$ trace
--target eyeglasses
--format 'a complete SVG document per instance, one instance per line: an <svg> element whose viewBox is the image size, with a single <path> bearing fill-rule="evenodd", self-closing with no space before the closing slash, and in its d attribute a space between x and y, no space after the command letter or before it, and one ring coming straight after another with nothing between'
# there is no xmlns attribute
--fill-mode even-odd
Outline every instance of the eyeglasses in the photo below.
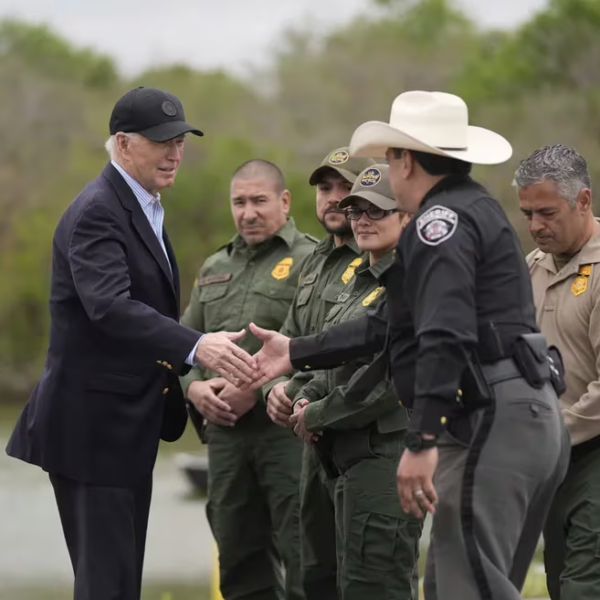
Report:
<svg viewBox="0 0 600 600"><path fill-rule="evenodd" d="M344 210L347 219L352 220L360 220L363 213L366 213L368 218L372 220L380 220L394 213L399 213L398 209L385 210L376 206L370 206L369 208L363 209L356 207L351 207Z"/></svg>

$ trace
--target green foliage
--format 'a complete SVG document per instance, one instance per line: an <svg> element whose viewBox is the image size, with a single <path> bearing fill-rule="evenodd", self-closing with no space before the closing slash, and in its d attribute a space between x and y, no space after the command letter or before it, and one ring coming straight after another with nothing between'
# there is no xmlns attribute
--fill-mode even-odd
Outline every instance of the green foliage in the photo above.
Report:
<svg viewBox="0 0 600 600"><path fill-rule="evenodd" d="M117 79L116 69L111 59L101 56L90 50L82 50L74 49L68 42L57 35L44 26L30 26L14 20L6 20L0 26L0 58L17 58L21 60L24 66L40 74L70 81L74 81L93 88L104 88L114 83Z"/></svg>
<svg viewBox="0 0 600 600"><path fill-rule="evenodd" d="M110 112L117 97L138 84L167 88L182 99L188 120L202 128L206 137L189 139L175 188L165 191L166 225L180 262L183 306L187 301L192 281L201 262L234 234L228 197L230 175L241 162L258 156L275 161L283 168L292 197L292 214L301 229L321 238L322 230L314 215L314 190L306 183L309 174L331 148L347 144L354 127L368 119L387 120L392 99L408 88L457 92L469 103L471 122L503 133L514 146L513 160L498 167L478 167L474 173L502 202L518 229L525 251L533 247L518 212L515 192L511 182L518 160L543 144L559 141L575 145L588 158L599 154L600 124L600 3L596 0L550 0L547 8L513 31L482 30L450 0L374 0L364 15L320 38L307 28L286 31L268 69L247 73L243 79L220 70L198 71L182 63L149 70L131 79L121 78L113 61L92 51L79 49L46 27L9 20L0 23L0 128L3 133L0 163L0 402L10 394L25 394L36 381L44 359L48 324L47 300L52 233L60 214L85 183L96 176L107 160L103 147ZM593 179L600 176L600 165L589 159Z"/></svg>

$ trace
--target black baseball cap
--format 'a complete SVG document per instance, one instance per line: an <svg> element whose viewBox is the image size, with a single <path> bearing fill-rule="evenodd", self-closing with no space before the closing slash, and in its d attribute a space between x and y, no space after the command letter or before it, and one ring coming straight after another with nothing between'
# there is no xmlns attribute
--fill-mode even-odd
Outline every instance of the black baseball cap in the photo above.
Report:
<svg viewBox="0 0 600 600"><path fill-rule="evenodd" d="M185 122L183 106L177 97L160 89L140 86L128 92L117 101L112 112L109 126L111 135L121 132L130 133L137 133L153 141L160 142L166 141L187 133L203 136L203 132Z"/></svg>

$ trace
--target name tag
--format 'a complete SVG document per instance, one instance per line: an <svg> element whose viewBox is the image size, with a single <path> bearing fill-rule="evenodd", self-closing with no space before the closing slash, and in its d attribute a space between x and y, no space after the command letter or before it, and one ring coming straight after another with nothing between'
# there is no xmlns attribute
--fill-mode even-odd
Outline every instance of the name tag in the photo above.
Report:
<svg viewBox="0 0 600 600"><path fill-rule="evenodd" d="M227 273L225 274L217 274L204 277L198 279L197 285L200 286L208 285L212 284L226 282L232 279L232 273Z"/></svg>

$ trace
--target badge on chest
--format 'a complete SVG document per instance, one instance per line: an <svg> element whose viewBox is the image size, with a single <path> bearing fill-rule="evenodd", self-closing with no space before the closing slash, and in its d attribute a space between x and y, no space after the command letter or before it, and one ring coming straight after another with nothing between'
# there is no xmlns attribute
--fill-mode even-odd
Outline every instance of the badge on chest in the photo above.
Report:
<svg viewBox="0 0 600 600"><path fill-rule="evenodd" d="M290 273L293 263L293 257L288 257L281 260L274 268L271 273L272 277L278 280L284 279L288 277Z"/></svg>
<svg viewBox="0 0 600 600"><path fill-rule="evenodd" d="M571 287L572 295L578 296L584 293L587 289L588 281L590 276L592 272L592 265L581 265L578 271L577 276Z"/></svg>

